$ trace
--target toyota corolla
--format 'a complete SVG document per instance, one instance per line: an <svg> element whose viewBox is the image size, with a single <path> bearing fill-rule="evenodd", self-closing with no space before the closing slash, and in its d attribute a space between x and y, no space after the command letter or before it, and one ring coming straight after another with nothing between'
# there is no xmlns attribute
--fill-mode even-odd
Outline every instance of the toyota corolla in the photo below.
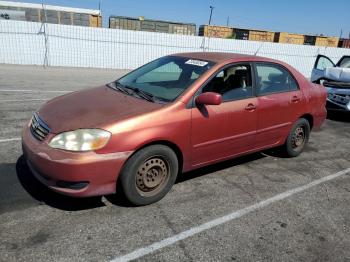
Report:
<svg viewBox="0 0 350 262"><path fill-rule="evenodd" d="M323 86L310 83L305 77L292 67L282 62L262 57L223 53L202 53L185 53L166 56L151 62L104 86L71 93L53 99L42 106L25 126L22 135L23 152L29 167L38 180L54 191L71 196L80 197L114 194L119 186L128 200L135 205L146 205L160 200L171 188L180 173L239 156L278 146L286 156L295 157L302 152L308 141L311 130L319 128L325 119L326 90Z"/></svg>

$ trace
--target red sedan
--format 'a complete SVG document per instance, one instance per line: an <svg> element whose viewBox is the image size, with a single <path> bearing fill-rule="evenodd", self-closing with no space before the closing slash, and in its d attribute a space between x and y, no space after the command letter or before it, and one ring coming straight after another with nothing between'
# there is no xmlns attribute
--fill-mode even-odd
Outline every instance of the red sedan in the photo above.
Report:
<svg viewBox="0 0 350 262"><path fill-rule="evenodd" d="M127 199L135 205L145 205L160 200L171 188L179 173L242 155L275 147L281 147L287 156L294 157L301 153L308 141L311 129L319 128L325 119L326 92L324 87L311 83L295 69L282 62L261 57L226 53L185 53L167 56L155 60L104 86L63 95L48 102L40 108L23 130L23 151L32 172L40 181L56 192L77 197L111 194L115 193L117 184L121 186Z"/></svg>

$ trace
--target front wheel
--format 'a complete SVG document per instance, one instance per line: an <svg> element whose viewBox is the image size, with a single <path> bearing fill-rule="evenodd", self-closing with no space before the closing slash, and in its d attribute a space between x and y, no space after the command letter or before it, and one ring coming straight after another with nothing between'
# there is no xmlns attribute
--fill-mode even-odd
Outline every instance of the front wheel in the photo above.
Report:
<svg viewBox="0 0 350 262"><path fill-rule="evenodd" d="M179 167L178 166L178 160L176 155L173 150L166 146L162 145L151 145L153 146L146 147L135 153L126 163L120 175L120 182L125 196L129 202L137 206L146 205L156 202L163 198L169 191L173 185L176 179Z"/></svg>
<svg viewBox="0 0 350 262"><path fill-rule="evenodd" d="M309 139L310 133L310 126L309 122L305 119L304 118L300 118L293 126L291 130L283 147L283 152L289 157L295 157L299 155L304 149Z"/></svg>

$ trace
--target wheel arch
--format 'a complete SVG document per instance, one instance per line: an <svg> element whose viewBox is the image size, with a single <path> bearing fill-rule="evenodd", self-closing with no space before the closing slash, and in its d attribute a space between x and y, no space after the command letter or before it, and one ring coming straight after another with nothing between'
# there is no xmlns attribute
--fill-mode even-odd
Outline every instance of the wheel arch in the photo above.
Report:
<svg viewBox="0 0 350 262"><path fill-rule="evenodd" d="M300 118L304 118L305 119L309 122L310 128L310 130L312 130L314 123L314 119L312 115L313 114L308 113L306 114L305 114L301 116L300 117Z"/></svg>
<svg viewBox="0 0 350 262"><path fill-rule="evenodd" d="M174 151L177 157L179 165L179 173L181 173L183 169L184 159L184 157L182 151L178 145L168 140L153 140L155 141L148 142L139 146L128 158L124 163L123 168L122 166L121 170L123 169L126 162L137 152L146 147L154 145L163 145L168 147Z"/></svg>

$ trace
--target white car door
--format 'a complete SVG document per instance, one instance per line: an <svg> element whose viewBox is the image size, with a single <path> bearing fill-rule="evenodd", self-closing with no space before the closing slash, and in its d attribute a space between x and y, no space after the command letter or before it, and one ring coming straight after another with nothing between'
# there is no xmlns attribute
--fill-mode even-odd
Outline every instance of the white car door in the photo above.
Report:
<svg viewBox="0 0 350 262"><path fill-rule="evenodd" d="M315 62L314 67L312 71L311 78L311 82L316 82L325 76L325 69L327 68L331 68L335 67L335 65L333 61L329 58L326 56L322 55L318 55Z"/></svg>

